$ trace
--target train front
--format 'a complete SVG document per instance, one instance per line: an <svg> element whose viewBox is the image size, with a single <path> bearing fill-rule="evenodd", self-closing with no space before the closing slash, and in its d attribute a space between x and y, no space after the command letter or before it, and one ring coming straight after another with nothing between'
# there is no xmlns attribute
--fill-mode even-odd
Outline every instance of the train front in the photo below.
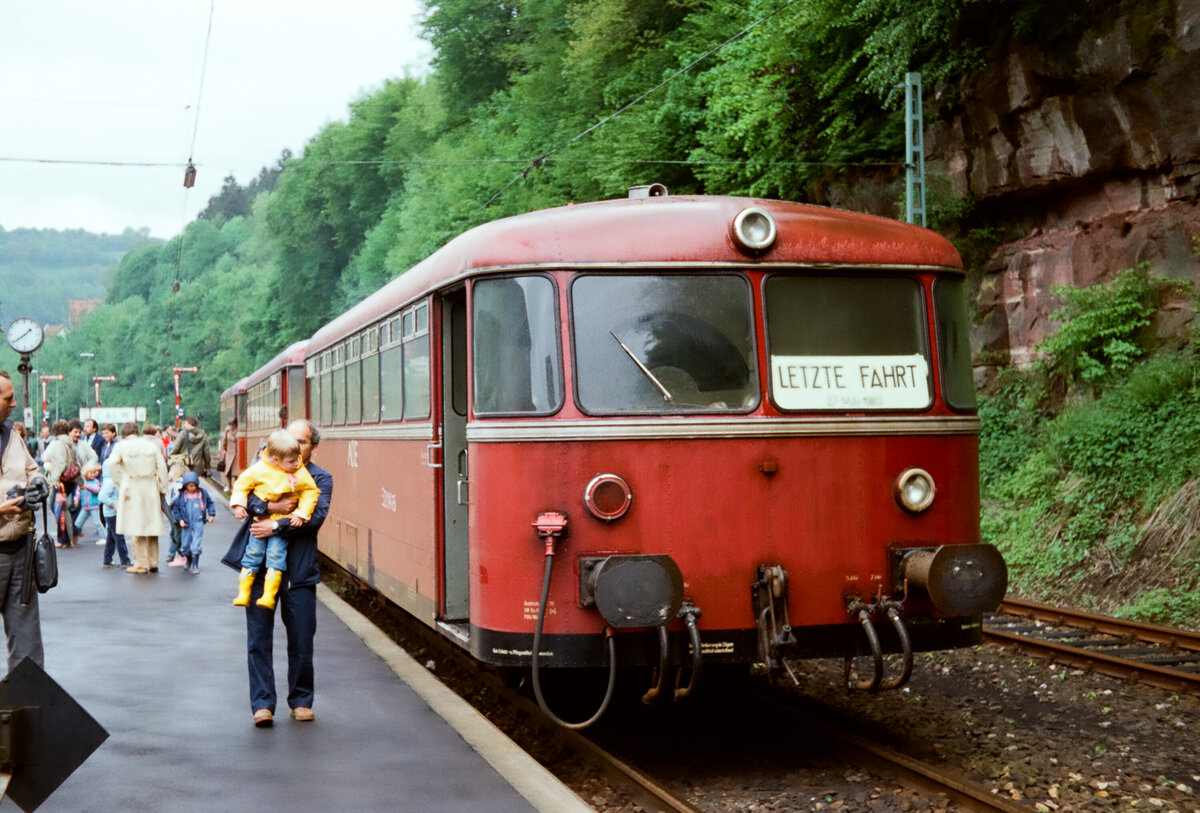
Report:
<svg viewBox="0 0 1200 813"><path fill-rule="evenodd" d="M800 658L858 658L847 682L870 691L902 685L911 670L912 652L975 644L981 637L980 614L996 606L1006 589L1006 566L994 548L979 543L978 432L970 359L965 282L952 248L939 264L926 261L935 235L902 224L781 204L749 206L724 207L731 249L716 262L654 263L653 251L682 250L678 243L648 248L648 262L476 281L472 293L475 416L469 429L472 490L472 650L483 660L536 667L646 665L658 675L647 697L689 692L706 665L758 663L791 672Z"/></svg>

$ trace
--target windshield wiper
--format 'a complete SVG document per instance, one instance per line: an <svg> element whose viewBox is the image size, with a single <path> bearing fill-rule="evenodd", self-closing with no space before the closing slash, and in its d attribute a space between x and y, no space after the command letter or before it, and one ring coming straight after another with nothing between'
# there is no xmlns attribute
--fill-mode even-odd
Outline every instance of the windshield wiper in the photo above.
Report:
<svg viewBox="0 0 1200 813"><path fill-rule="evenodd" d="M618 338L616 334L610 330L610 334L624 351L637 366L651 381L661 392L666 402L674 401L671 393L651 371L642 363L628 346Z"/></svg>

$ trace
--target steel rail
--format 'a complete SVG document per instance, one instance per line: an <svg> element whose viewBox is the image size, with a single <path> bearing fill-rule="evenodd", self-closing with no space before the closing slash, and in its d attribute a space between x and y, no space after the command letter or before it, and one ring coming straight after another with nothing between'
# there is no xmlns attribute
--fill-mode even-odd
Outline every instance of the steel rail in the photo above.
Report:
<svg viewBox="0 0 1200 813"><path fill-rule="evenodd" d="M999 795L988 787L967 781L957 774L913 758L892 747L855 733L856 723L832 709L809 700L760 691L756 694L764 700L782 708L802 721L802 727L796 729L824 739L849 758L880 773L892 775L910 787L915 787L930 795L943 794L966 810L982 813L1028 813L1029 807Z"/></svg>
<svg viewBox="0 0 1200 813"><path fill-rule="evenodd" d="M1102 651L1080 647L1032 635L1010 632L984 624L984 639L993 643L1014 646L1034 656L1049 658L1059 663L1125 680L1136 680L1167 690L1200 694L1200 674L1139 661ZM1116 637L1125 641L1138 641L1179 648L1188 651L1200 651L1200 636L1190 632L1089 614L1027 602L1006 599L999 609L1000 613L1083 629Z"/></svg>
<svg viewBox="0 0 1200 813"><path fill-rule="evenodd" d="M1141 641L1177 647L1181 649L1200 652L1200 633L1108 617L1026 601L1006 598L1002 602L997 612L1008 615L1033 618L1037 620L1080 627L1111 635L1132 638Z"/></svg>

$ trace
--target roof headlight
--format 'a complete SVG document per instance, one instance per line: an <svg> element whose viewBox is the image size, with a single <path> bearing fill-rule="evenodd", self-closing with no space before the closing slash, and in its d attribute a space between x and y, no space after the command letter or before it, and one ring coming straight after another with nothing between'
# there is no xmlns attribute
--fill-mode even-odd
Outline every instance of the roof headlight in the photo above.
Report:
<svg viewBox="0 0 1200 813"><path fill-rule="evenodd" d="M893 489L893 495L898 505L903 509L911 513L920 513L929 508L933 501L936 493L936 489L933 479L929 473L919 468L910 468L905 470L897 477Z"/></svg>
<svg viewBox="0 0 1200 813"><path fill-rule="evenodd" d="M772 246L777 236L777 228L775 222L768 212L756 207L741 210L733 220L733 235L740 246L751 251L762 251Z"/></svg>

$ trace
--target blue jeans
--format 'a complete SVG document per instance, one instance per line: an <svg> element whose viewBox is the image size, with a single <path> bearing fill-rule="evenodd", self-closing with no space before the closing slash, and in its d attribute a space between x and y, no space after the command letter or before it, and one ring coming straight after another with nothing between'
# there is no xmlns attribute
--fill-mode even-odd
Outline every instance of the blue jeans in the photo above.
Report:
<svg viewBox="0 0 1200 813"><path fill-rule="evenodd" d="M316 628L316 607L315 584L303 587L284 586L279 593L280 614L287 633L288 663L288 688L287 703L290 708L312 707L314 698L313 644ZM274 712L277 700L273 662L273 646L274 610L258 607L255 603L262 592L262 580L256 580L252 589L250 605L246 607L248 642L248 666L251 709L267 708Z"/></svg>
<svg viewBox="0 0 1200 813"><path fill-rule="evenodd" d="M103 564L112 564L114 550L118 555L121 566L132 566L124 536L116 533L115 529L116 523L116 515L110 513L105 516L106 532L106 542L103 557Z"/></svg>
<svg viewBox="0 0 1200 813"><path fill-rule="evenodd" d="M260 569L264 560L264 553L267 569L286 571L286 562L287 546L285 541L282 537L274 535L264 539L257 538L251 534L241 563L243 568Z"/></svg>
<svg viewBox="0 0 1200 813"><path fill-rule="evenodd" d="M179 546L179 554L186 556L194 556L199 555L202 551L202 538L204 530L204 520L196 522L190 522L188 526L181 528L181 540Z"/></svg>
<svg viewBox="0 0 1200 813"><path fill-rule="evenodd" d="M170 541L166 559L168 561L185 552L182 546L182 530L178 524L178 520L175 520L172 516L170 524Z"/></svg>
<svg viewBox="0 0 1200 813"><path fill-rule="evenodd" d="M100 510L99 506L93 507L81 510L79 519L76 524L76 532L82 534L86 527L89 517L93 520L95 526L99 537L103 538L106 534L106 530L100 516Z"/></svg>

